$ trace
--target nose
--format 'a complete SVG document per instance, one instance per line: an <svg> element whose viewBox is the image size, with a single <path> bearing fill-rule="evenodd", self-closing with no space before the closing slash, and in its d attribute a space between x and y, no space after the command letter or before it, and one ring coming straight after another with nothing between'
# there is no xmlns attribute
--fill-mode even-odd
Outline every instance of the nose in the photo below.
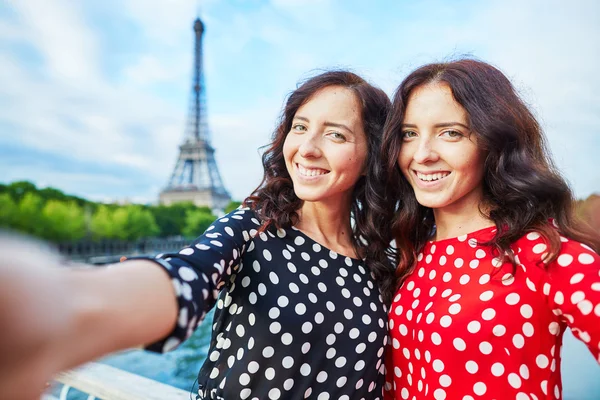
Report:
<svg viewBox="0 0 600 400"><path fill-rule="evenodd" d="M299 153L302 157L307 158L317 158L322 155L320 145L320 136L316 133L311 133L307 132L307 133L303 135L303 140L299 147Z"/></svg>
<svg viewBox="0 0 600 400"><path fill-rule="evenodd" d="M424 164L437 161L439 159L439 155L435 149L433 141L429 138L423 136L416 145L415 154L414 152L413 158L417 163Z"/></svg>

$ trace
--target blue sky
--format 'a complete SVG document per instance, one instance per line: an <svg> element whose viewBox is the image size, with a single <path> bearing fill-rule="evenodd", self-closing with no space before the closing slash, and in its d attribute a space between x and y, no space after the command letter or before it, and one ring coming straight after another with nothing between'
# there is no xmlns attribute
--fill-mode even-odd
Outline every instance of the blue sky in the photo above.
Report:
<svg viewBox="0 0 600 400"><path fill-rule="evenodd" d="M543 124L556 163L571 184L578 198L600 192L600 168L597 154L600 149L600 38L599 1L454 1L254 0L206 1L184 0L9 0L0 4L0 183L23 179L95 200L154 202L172 171L184 132L191 86L193 33L192 24L199 9L206 28L204 47L209 123L223 182L236 199L242 199L259 183L262 173L258 148L268 142L284 99L300 79L322 69L336 67L351 68L391 94L404 76L419 65L467 54L495 64L510 77Z"/></svg>

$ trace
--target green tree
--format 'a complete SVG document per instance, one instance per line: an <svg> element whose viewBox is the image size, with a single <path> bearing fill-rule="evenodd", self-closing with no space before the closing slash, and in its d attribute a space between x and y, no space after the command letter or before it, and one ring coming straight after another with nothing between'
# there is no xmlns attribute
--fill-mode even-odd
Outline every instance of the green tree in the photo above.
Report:
<svg viewBox="0 0 600 400"><path fill-rule="evenodd" d="M241 205L241 202L232 200L228 204L225 208L224 212L227 214L236 209Z"/></svg>
<svg viewBox="0 0 600 400"><path fill-rule="evenodd" d="M16 201L21 200L26 194L31 193L36 193L37 189L35 185L28 181L17 181L12 183L8 186L8 190Z"/></svg>
<svg viewBox="0 0 600 400"><path fill-rule="evenodd" d="M108 206L104 205L100 205L93 214L91 219L90 226L91 233L93 239L108 239L116 237L115 230L115 225L113 221L113 212Z"/></svg>
<svg viewBox="0 0 600 400"><path fill-rule="evenodd" d="M44 229L40 232L40 236L46 239L57 242L59 241L78 240L84 237L86 233L85 221L83 209L74 201L49 200L42 209L41 213Z"/></svg>
<svg viewBox="0 0 600 400"><path fill-rule="evenodd" d="M14 227L19 231L37 236L45 229L43 217L42 219L41 211L44 205L42 199L34 192L27 192L18 203L16 223Z"/></svg>
<svg viewBox="0 0 600 400"><path fill-rule="evenodd" d="M0 193L0 227L5 228L16 228L18 216L18 206L9 193Z"/></svg>
<svg viewBox="0 0 600 400"><path fill-rule="evenodd" d="M154 217L151 212L138 205L131 205L118 209L115 213L115 221L120 221L121 217L121 212L125 212L125 225L124 229L125 235L124 239L131 240L147 237L153 237L160 233L160 229L156 223Z"/></svg>
<svg viewBox="0 0 600 400"><path fill-rule="evenodd" d="M181 235L186 225L186 218L187 212L197 208L192 202L181 202L183 203L178 203L168 206L162 205L150 207L147 209L152 213L159 228L162 237L178 236Z"/></svg>
<svg viewBox="0 0 600 400"><path fill-rule="evenodd" d="M196 209L188 211L186 218L186 223L185 227L183 231L183 235L187 237L196 237L202 234L212 223L216 218L208 207L200 207Z"/></svg>

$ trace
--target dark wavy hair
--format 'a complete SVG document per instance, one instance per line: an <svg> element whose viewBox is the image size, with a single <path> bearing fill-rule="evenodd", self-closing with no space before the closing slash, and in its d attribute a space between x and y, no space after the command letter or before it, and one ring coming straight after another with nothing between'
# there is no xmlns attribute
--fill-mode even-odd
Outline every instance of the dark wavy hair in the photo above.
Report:
<svg viewBox="0 0 600 400"><path fill-rule="evenodd" d="M492 65L474 59L463 59L452 62L428 64L413 71L397 88L385 129L381 157L386 167L384 181L389 189L390 199L397 199L386 204L387 212L395 208L392 229L399 253L399 265L396 276L401 283L412 271L416 262L416 256L436 230L432 210L419 204L410 185L398 168L397 159L402 143L401 129L409 97L413 90L426 84L445 83L450 87L454 98L467 112L471 130L476 137L478 145L485 155L483 186L483 204L487 211L479 210L494 222L498 229L493 239L483 245L491 246L495 255L505 257L513 264L513 273L516 269L515 257L509 246L529 231L539 232L547 240L549 251L544 261L548 263L555 260L560 250L560 234L587 244L597 252L600 248L600 242L587 228L576 221L573 212L574 202L571 190L554 166L546 147L544 134L539 124L505 75ZM554 229L548 222L551 218L559 229Z"/></svg>
<svg viewBox="0 0 600 400"><path fill-rule="evenodd" d="M332 86L340 86L352 91L361 105L361 115L368 146L366 174L359 179L353 190L351 212L354 221L352 242L357 254L366 259L366 263L376 280L385 301L389 302L395 288L394 269L388 258L388 248L392 237L389 224L383 222L378 207L382 202L380 191L376 190L379 185L373 180L381 174L382 166L379 155L384 124L391 105L389 98L381 89L375 87L354 73L341 70L334 70L317 75L304 81L288 96L277 127L273 134L271 143L267 147L262 157L264 175L260 184L249 197L244 200L244 205L254 209L263 222L263 230L273 225L277 228L289 228L298 222L298 211L304 202L295 195L292 181L285 164L283 149L285 139L291 128L293 119L298 109L310 100L313 95L324 88Z"/></svg>

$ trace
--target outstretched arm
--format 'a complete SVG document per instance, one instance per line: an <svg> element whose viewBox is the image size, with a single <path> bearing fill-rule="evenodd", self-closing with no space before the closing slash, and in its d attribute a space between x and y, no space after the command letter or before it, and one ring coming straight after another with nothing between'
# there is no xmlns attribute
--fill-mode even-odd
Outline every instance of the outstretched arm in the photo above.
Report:
<svg viewBox="0 0 600 400"><path fill-rule="evenodd" d="M93 359L110 352L156 341L168 334L174 327L177 316L177 301L169 277L160 266L151 261L139 260L128 262L108 268L71 270L63 267L55 254L42 250L38 244L21 238L1 236L0 244L0 343L0 399L37 399L45 383L57 372Z"/></svg>

